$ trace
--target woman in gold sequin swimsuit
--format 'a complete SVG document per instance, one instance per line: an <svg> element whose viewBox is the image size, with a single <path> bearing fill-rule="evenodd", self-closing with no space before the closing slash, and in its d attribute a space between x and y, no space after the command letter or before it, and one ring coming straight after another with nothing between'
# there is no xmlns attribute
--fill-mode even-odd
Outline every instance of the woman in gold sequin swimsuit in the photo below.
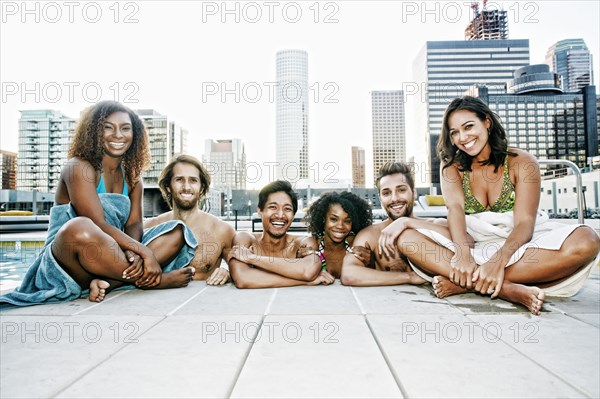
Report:
<svg viewBox="0 0 600 399"><path fill-rule="evenodd" d="M600 240L594 230L584 225L572 230L557 250L529 248L523 257L505 270L507 263L516 250L532 239L539 204L541 177L536 159L525 151L508 146L506 133L498 118L485 103L474 97L465 96L454 100L446 110L438 146L438 150L442 163L442 189L448 209L448 222L452 240L458 246L458 250L443 274L434 280L434 288L440 296L471 289L486 295L496 296L525 305L535 314L540 313L545 291L535 286L549 285L567 278L590 263L597 256L600 246ZM480 265L476 264L467 246L460 244L467 242L465 215L486 212L514 212L514 228L502 246L489 261Z"/></svg>
<svg viewBox="0 0 600 399"><path fill-rule="evenodd" d="M585 225L559 225L554 229L540 230L545 218L536 226L540 196L541 176L536 158L521 149L508 146L506 133L498 118L487 105L477 98L466 96L453 100L445 112L437 148L441 161L441 186L448 212L448 225L451 241L446 242L413 230L399 232L398 248L409 246L422 249L407 256L415 269L424 272L423 278L429 278L432 282L435 294L440 298L470 290L526 306L534 314L540 314L545 295L566 296L574 295L583 284L600 249L600 239L593 229ZM467 218L472 227L487 225L489 220L501 220L508 223L497 228L503 232L493 249L487 241L476 242L472 249L467 232ZM437 252L440 256L434 257L425 255ZM481 248L492 251L478 252Z"/></svg>

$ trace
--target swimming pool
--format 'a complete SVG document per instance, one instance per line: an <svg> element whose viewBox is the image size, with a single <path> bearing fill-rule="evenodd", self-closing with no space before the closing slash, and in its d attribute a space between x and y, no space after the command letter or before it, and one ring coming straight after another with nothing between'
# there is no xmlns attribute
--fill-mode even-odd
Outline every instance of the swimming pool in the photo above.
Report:
<svg viewBox="0 0 600 399"><path fill-rule="evenodd" d="M17 241L13 242L0 242L0 292L4 293L19 286L23 278L29 267L43 248L45 242L37 241Z"/></svg>

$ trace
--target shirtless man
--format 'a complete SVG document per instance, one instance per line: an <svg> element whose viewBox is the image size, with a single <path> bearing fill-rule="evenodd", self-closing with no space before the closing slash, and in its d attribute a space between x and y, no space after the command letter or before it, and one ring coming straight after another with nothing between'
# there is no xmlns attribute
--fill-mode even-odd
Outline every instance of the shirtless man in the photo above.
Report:
<svg viewBox="0 0 600 399"><path fill-rule="evenodd" d="M144 221L144 228L148 228L170 220L178 219L183 221L193 232L198 242L194 258L190 264L196 271L193 280L206 280L208 285L222 285L229 281L230 277L228 269L221 266L224 252L228 251L231 247L235 231L229 224L199 209L199 202L208 192L210 184L210 176L202 164L195 158L189 155L179 155L170 162L162 172L159 181L159 187L164 199L170 206L172 210L156 217Z"/></svg>
<svg viewBox="0 0 600 399"><path fill-rule="evenodd" d="M231 251L229 263L233 281L237 288L263 288L307 285L330 284L334 282L334 277L327 272L321 270L321 262L315 251L317 247L314 238L310 236L295 236L287 233L294 218L298 204L297 196L289 182L279 180L268 184L259 192L258 213L262 220L263 232L259 233L238 232L234 240L234 245Z"/></svg>
<svg viewBox="0 0 600 399"><path fill-rule="evenodd" d="M410 167L406 164L398 162L387 162L380 170L376 185L378 189L381 203L388 216L383 222L366 227L357 234L354 241L354 247L362 246L371 251L372 255L371 268L367 267L356 257L351 254L346 254L343 263L341 278L342 284L353 286L381 286L405 284L422 284L427 282L411 270L405 257L396 252L392 252L380 245L381 239L386 236L386 228L394 222L403 224L405 228L414 228L425 227L436 230L449 237L448 229L442 223L430 221L414 217L412 214L415 197L414 186L414 179Z"/></svg>

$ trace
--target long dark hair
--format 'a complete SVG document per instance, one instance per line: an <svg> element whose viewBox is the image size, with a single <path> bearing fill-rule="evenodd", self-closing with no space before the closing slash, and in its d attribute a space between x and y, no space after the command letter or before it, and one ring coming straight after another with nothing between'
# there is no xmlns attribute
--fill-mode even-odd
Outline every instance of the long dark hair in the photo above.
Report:
<svg viewBox="0 0 600 399"><path fill-rule="evenodd" d="M483 165L494 165L494 173L503 164L507 155L516 155L508 151L508 142L505 130L501 124L498 115L493 112L483 101L475 97L469 96L464 96L455 99L450 103L445 112L442 125L441 131L437 145L437 150L440 160L445 163L444 169L458 161L461 171L470 171L473 158L456 147L452 142L449 125L449 118L454 112L462 110L467 110L476 114L477 118L483 122L489 118L490 124L488 142L491 148L490 158L480 163Z"/></svg>

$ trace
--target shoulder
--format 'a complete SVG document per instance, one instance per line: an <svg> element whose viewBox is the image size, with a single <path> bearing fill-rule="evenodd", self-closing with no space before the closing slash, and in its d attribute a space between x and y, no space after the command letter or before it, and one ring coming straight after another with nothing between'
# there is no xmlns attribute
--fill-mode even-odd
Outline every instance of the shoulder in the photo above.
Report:
<svg viewBox="0 0 600 399"><path fill-rule="evenodd" d="M198 216L197 223L195 223L199 230L205 231L210 230L211 233L217 236L227 237L230 239L232 239L236 233L233 227L228 223L224 221L213 215L203 211L199 211Z"/></svg>
<svg viewBox="0 0 600 399"><path fill-rule="evenodd" d="M533 155L523 150L516 148L509 148L510 152L517 156L508 156L508 160L509 172L511 176L515 176L517 181L526 179L531 180L531 178L538 180L540 174L538 161Z"/></svg>
<svg viewBox="0 0 600 399"><path fill-rule="evenodd" d="M447 166L443 162L440 167L441 171L441 175L444 181L455 182L459 179L462 179L463 173L464 172L460 169L460 165L457 161L452 163Z"/></svg>
<svg viewBox="0 0 600 399"><path fill-rule="evenodd" d="M288 236L292 239L291 242L298 248L306 247L309 248L317 248L317 243L314 237L310 235L308 236L302 236L290 235Z"/></svg>
<svg viewBox="0 0 600 399"><path fill-rule="evenodd" d="M356 236L353 241L353 245L362 245L367 242L371 244L375 243L378 239L381 234L381 230L383 229L383 223L378 223L369 226L361 230Z"/></svg>
<svg viewBox="0 0 600 399"><path fill-rule="evenodd" d="M156 226L167 221L173 220L173 212L169 211L158 216L144 220L144 228L148 228Z"/></svg>
<svg viewBox="0 0 600 399"><path fill-rule="evenodd" d="M234 240L234 244L249 245L257 242L258 240L256 236L248 232L242 231L235 233Z"/></svg>
<svg viewBox="0 0 600 399"><path fill-rule="evenodd" d="M511 147L508 149L510 153L515 154L515 156L508 155L508 161L509 165L519 165L529 163L533 163L537 164L537 159L531 154L524 150L517 148Z"/></svg>
<svg viewBox="0 0 600 399"><path fill-rule="evenodd" d="M64 163L61 172L61 179L67 183L71 183L74 181L81 181L83 180L87 182L95 183L99 174L93 167L90 162L76 157L71 158Z"/></svg>

